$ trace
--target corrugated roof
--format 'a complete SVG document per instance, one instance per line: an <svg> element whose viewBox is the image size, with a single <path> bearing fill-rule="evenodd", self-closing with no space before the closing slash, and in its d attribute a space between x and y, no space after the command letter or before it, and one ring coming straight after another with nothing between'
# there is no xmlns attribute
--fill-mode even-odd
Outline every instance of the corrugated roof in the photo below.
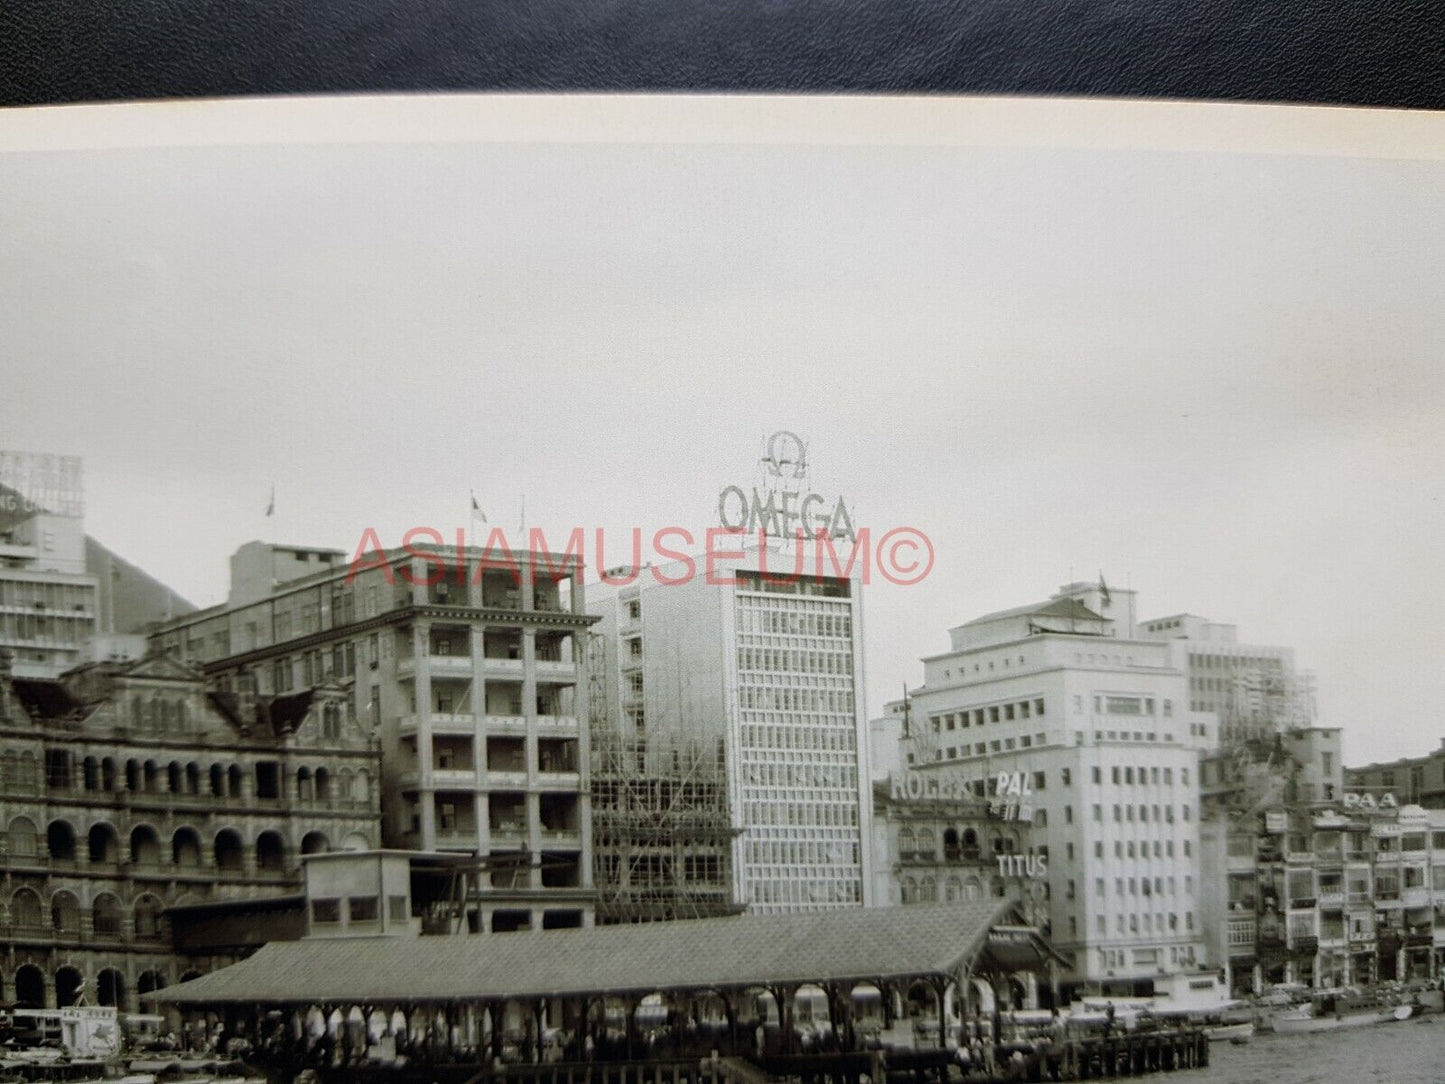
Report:
<svg viewBox="0 0 1445 1084"><path fill-rule="evenodd" d="M1013 911L1011 902L991 898L957 904L869 909L859 908L784 915L755 915L575 929L412 938L323 939L270 943L243 962L155 993L156 1001L176 1003L304 1003L334 1001L443 1001L565 996L707 988L738 988L766 983L857 980L950 974L980 953L991 929Z"/></svg>

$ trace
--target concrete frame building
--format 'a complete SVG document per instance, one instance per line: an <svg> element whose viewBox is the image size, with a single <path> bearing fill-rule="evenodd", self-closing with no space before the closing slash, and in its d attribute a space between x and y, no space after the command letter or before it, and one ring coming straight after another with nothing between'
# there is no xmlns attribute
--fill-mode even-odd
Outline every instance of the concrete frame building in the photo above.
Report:
<svg viewBox="0 0 1445 1084"><path fill-rule="evenodd" d="M14 674L31 678L55 678L80 662L90 640L100 631L98 578L86 570L84 520L78 515L60 515L32 508L22 514L0 517L0 649L12 652Z"/></svg>
<svg viewBox="0 0 1445 1084"><path fill-rule="evenodd" d="M906 759L918 775L950 780L992 801L996 812L1031 823L1029 853L1046 859L1052 944L1076 963L1065 984L1120 994L1149 991L1163 975L1188 972L1206 964L1199 879L1199 755L1213 742L1214 715L1190 710L1186 674L1169 643L1128 636L1136 627L1134 592L1107 587L1101 582L1069 584L1044 602L987 615L951 630L951 650L924 659L925 683L911 694Z"/></svg>
<svg viewBox="0 0 1445 1084"><path fill-rule="evenodd" d="M1256 739L1269 738L1288 729L1309 726L1314 720L1312 674L1296 671L1292 647L1238 643L1237 627L1190 614L1178 614L1144 621L1137 629L1138 638L1165 640L1175 644L1177 661L1187 674L1190 710L1216 715L1218 743L1225 746Z"/></svg>
<svg viewBox="0 0 1445 1084"><path fill-rule="evenodd" d="M215 693L198 671L168 658L152 657L129 664L90 664L70 671L59 681L0 676L0 842L0 913L7 952L0 968L0 999L43 1006L71 1005L83 994L89 1002L135 1011L137 996L236 960L235 952L189 952L172 941L171 912L224 899L263 907L299 889L302 854L336 848L375 847L380 830L379 764L372 738L349 710L343 689L327 685L293 695L247 699Z"/></svg>
<svg viewBox="0 0 1445 1084"><path fill-rule="evenodd" d="M468 903L467 930L482 932L592 924L594 914L585 659L580 639L594 619L584 612L581 561L573 554L417 546L360 556L353 566L340 551L251 543L234 554L229 602L164 624L151 637L152 648L199 665L225 688L278 693L330 681L341 685L356 716L367 721L379 737L382 754L385 846L411 850L454 852L503 859L499 869Z"/></svg>
<svg viewBox="0 0 1445 1084"><path fill-rule="evenodd" d="M661 750L691 741L722 752L732 830L732 902L755 912L784 912L854 906L871 902L871 860L866 843L871 810L863 668L861 577L817 575L777 549L750 549L740 557L719 558L711 569L683 562L641 569L628 583L593 586L588 597L603 647L602 694L610 730Z"/></svg>

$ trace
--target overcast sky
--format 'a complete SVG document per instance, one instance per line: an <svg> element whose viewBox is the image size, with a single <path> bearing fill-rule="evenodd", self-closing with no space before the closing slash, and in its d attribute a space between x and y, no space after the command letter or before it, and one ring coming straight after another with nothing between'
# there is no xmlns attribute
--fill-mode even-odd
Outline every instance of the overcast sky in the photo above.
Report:
<svg viewBox="0 0 1445 1084"><path fill-rule="evenodd" d="M529 523L551 530L712 525L722 485L754 482L765 434L790 428L809 440L815 489L847 495L862 525L917 525L935 541L937 567L919 587L873 586L866 598L869 708L922 679L918 657L945 649L948 627L990 610L1046 598L1072 575L1138 589L1142 617L1188 611L1239 625L1241 641L1294 645L1299 665L1317 671L1321 722L1345 727L1346 763L1426 752L1445 735L1445 625L1440 621L1445 310L1445 172L1439 163L1215 154L895 147L503 146L217 148L10 155L0 158L1 447L84 456L89 533L204 606L224 598L228 554L252 537L353 550L367 526L392 545L409 525L464 526L473 487L493 522L515 528L524 491ZM274 479L279 514L262 517Z"/></svg>

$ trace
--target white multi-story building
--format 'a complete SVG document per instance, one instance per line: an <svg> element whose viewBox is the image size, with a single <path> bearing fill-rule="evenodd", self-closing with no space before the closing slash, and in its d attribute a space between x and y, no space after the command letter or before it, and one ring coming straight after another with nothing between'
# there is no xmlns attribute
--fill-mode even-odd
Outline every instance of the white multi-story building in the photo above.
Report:
<svg viewBox="0 0 1445 1084"><path fill-rule="evenodd" d="M1197 969L1205 964L1199 871L1199 753L1211 743L1215 716L1191 710L1187 676L1168 642L1136 638L1133 591L1109 590L1102 582L1069 584L1045 602L987 615L951 630L950 650L924 659L925 682L912 693L904 758L917 774L960 777L993 801L996 814L1032 822L1030 852L1046 858L1052 944L1075 962L1065 985L1089 985L1117 994L1149 991L1159 976Z"/></svg>
<svg viewBox="0 0 1445 1084"><path fill-rule="evenodd" d="M0 650L7 649L13 654L13 673L18 678L53 679L78 664L91 637L99 631L98 582L86 569L86 543L80 491L80 461L74 457L34 456L23 453L0 452Z"/></svg>
<svg viewBox="0 0 1445 1084"><path fill-rule="evenodd" d="M1238 643L1237 626L1185 613L1145 621L1135 630L1140 638L1173 642L1176 660L1186 673L1191 710L1214 713L1218 719L1217 740L1227 746L1244 740L1271 737L1288 729L1313 725L1312 675L1296 671L1292 647Z"/></svg>
<svg viewBox="0 0 1445 1084"><path fill-rule="evenodd" d="M609 725L669 747L690 740L721 744L726 765L728 798L734 829L732 873L734 900L755 912L785 912L864 904L871 897L870 860L866 843L871 807L863 669L861 579L803 574L772 582L760 569L780 578L794 565L774 552L753 549L743 556L716 560L710 572L700 560L690 574L685 562L643 569L630 584L589 586L587 601L604 646L603 688Z"/></svg>

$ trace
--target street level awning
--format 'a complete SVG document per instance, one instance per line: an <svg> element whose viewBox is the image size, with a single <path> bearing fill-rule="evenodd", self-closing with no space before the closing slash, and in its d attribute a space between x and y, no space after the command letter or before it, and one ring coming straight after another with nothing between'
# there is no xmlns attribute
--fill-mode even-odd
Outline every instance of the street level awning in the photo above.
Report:
<svg viewBox="0 0 1445 1084"><path fill-rule="evenodd" d="M754 915L587 928L411 938L320 939L270 943L242 962L149 995L157 1002L188 1005L447 1002L731 989L816 982L838 983L953 976L1007 947L1008 961L1026 964L1052 952L1037 934L1018 925L1018 915L1009 900L988 899L955 904L871 909L853 908L786 915ZM1008 931L1002 943L989 937L995 927Z"/></svg>

